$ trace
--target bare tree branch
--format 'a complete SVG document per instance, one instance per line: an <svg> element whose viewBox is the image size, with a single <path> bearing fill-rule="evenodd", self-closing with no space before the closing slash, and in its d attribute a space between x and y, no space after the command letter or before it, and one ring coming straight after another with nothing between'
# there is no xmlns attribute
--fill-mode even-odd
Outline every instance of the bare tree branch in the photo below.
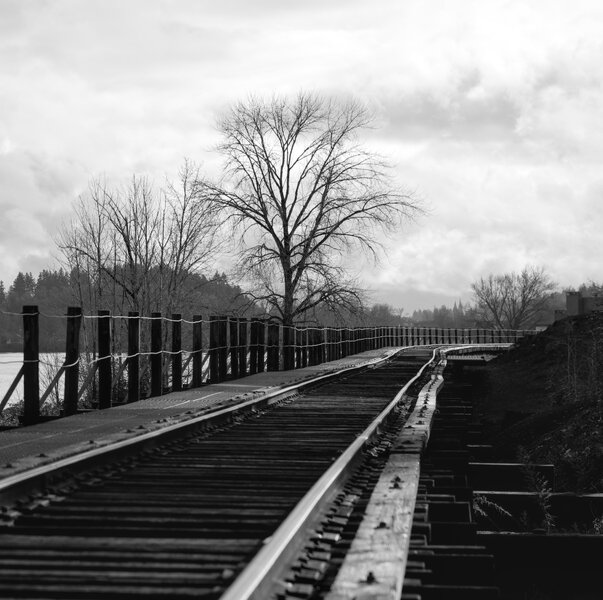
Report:
<svg viewBox="0 0 603 600"><path fill-rule="evenodd" d="M200 177L199 169L186 160L180 170L178 183L167 181L164 189L156 191L145 177L133 176L127 188L111 190L103 180L91 181L88 194L79 198L74 207L74 219L59 232L57 243L69 268L85 274L97 290L95 308L103 307L103 290L113 288L113 293L107 294L114 303L119 294L114 291L121 291L126 305L112 308L121 310L160 311L167 313L183 304L184 283L189 277L213 266L214 253L218 244L217 232L220 224L216 206L198 193L196 182Z"/></svg>
<svg viewBox="0 0 603 600"><path fill-rule="evenodd" d="M528 266L519 273L512 272L499 275L489 275L472 284L472 289L483 318L499 329L520 329L533 326L540 312L544 309L551 294L555 290L556 285L545 272L544 268Z"/></svg>
<svg viewBox="0 0 603 600"><path fill-rule="evenodd" d="M354 245L375 255L383 232L395 230L396 226L421 210L418 203L411 195L393 189L387 175L388 169L382 159L362 147L357 141L358 133L370 123L368 112L356 102L342 103L323 99L313 94L302 93L293 99L275 98L267 102L255 99L235 105L218 124L224 139L218 148L226 159L225 174L221 183L199 180L197 186L203 196L210 199L242 233L241 268L254 277L257 284L256 296L275 308L286 325L303 318L306 313L321 305L357 306L362 291L344 274L340 257Z"/></svg>

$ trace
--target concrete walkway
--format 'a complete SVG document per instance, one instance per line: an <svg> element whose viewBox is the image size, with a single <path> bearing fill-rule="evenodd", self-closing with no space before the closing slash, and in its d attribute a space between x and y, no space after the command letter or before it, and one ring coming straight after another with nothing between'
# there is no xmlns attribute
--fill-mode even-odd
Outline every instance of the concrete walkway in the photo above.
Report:
<svg viewBox="0 0 603 600"><path fill-rule="evenodd" d="M201 415L217 408L222 408L265 395L280 388L344 368L367 364L394 354L401 347L390 347L365 352L320 365L289 371L265 372L226 382L169 394L107 409L93 411L25 427L0 432L0 479L91 449L104 446Z"/></svg>

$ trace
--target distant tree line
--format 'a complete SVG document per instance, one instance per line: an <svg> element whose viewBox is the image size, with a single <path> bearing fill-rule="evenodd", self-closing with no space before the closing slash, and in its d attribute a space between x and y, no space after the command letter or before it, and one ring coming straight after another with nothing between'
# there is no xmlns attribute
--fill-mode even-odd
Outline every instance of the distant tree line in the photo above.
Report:
<svg viewBox="0 0 603 600"><path fill-rule="evenodd" d="M451 307L444 305L430 309L415 310L412 314L411 319L412 323L418 326L445 328L460 328L458 329L481 327L485 325L480 318L479 310L475 306L465 305L460 300Z"/></svg>
<svg viewBox="0 0 603 600"><path fill-rule="evenodd" d="M36 277L31 273L19 272L8 289L0 280L0 351L20 351L22 347L22 320L19 315L24 305L38 305L40 312L40 341L42 351L63 351L65 339L65 313L68 306L81 305L85 314L93 314L99 309L112 309L113 314L127 314L129 307L124 304L121 290L114 288L117 297L110 296L111 288L105 289L101 303L92 291L94 283L86 274L73 269L68 272L62 269L52 270L45 269ZM193 274L184 282L180 302L172 307L175 312L179 312L189 320L193 314L255 314L259 312L257 308L249 305L249 300L239 286L229 283L226 274L216 272L208 277L202 274Z"/></svg>
<svg viewBox="0 0 603 600"><path fill-rule="evenodd" d="M89 274L74 268L69 271L45 269L35 277L31 272L19 272L9 288L0 280L0 351L20 351L22 347L21 317L17 316L26 304L38 305L42 314L40 322L42 350L63 350L66 323L60 316L65 314L66 307L72 305L82 306L85 314L92 314L100 308L111 309L114 314L125 314L133 308L120 286L105 285L100 299L95 291L99 286ZM474 304L458 301L451 307L443 305L429 309L418 309L409 314L404 314L404 310L385 303L377 303L367 307L360 300L353 306L346 306L336 310L326 305L317 307L307 313L304 324L357 327L368 326L408 326L463 329L470 328L512 327L527 328L552 323L555 310L565 308L564 293L548 289L537 297L538 305L537 310L530 310L527 318L514 322L501 320L498 324L477 297ZM189 319L193 314L212 315L232 315L270 317L270 313L255 302L240 286L230 283L227 275L216 271L213 275L193 274L184 278L177 303L172 302L169 308ZM584 293L603 293L603 284L588 282L577 288ZM161 306L152 306L150 310L161 310ZM508 276L501 280L512 281L512 277Z"/></svg>

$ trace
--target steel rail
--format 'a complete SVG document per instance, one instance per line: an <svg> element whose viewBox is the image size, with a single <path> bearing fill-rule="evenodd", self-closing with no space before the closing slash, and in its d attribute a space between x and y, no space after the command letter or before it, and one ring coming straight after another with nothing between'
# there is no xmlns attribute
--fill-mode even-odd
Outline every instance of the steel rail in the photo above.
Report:
<svg viewBox="0 0 603 600"><path fill-rule="evenodd" d="M421 377L426 368L436 360L441 348L433 348L431 358L422 366L414 377L407 382L386 407L364 431L331 466L300 501L264 546L248 564L229 588L221 595L221 600L261 600L266 598L269 591L279 582L293 557L300 549L305 540L305 535L321 517L321 508L331 501L338 491L337 486L352 470L363 448L375 436L383 422L397 405L413 383Z"/></svg>
<svg viewBox="0 0 603 600"><path fill-rule="evenodd" d="M395 354L379 357L355 366L348 367L274 390L263 395L231 406L206 412L202 415L140 434L130 438L105 445L67 457L0 479L0 504L8 504L23 496L43 490L65 475L72 475L117 460L123 456L150 449L164 443L183 436L214 421L222 421L258 407L268 406L312 386L336 379L344 374L362 370L386 362Z"/></svg>

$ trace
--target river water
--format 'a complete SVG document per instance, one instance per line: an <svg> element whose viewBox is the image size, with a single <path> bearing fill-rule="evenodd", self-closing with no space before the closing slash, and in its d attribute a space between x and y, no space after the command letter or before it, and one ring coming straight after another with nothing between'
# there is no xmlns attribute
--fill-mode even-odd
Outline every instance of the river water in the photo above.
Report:
<svg viewBox="0 0 603 600"><path fill-rule="evenodd" d="M0 404L11 384L22 366L23 354L19 352L15 353L0 353ZM51 365L52 372L54 373L63 360L64 354L58 353L40 354L41 372L45 365ZM23 384L21 380L9 399L7 407L23 398ZM52 367L56 364L55 368Z"/></svg>
<svg viewBox="0 0 603 600"><path fill-rule="evenodd" d="M0 353L0 402L22 366L23 353ZM9 405L21 398L22 398L23 390L22 382L20 382L18 387L14 392L8 404Z"/></svg>

